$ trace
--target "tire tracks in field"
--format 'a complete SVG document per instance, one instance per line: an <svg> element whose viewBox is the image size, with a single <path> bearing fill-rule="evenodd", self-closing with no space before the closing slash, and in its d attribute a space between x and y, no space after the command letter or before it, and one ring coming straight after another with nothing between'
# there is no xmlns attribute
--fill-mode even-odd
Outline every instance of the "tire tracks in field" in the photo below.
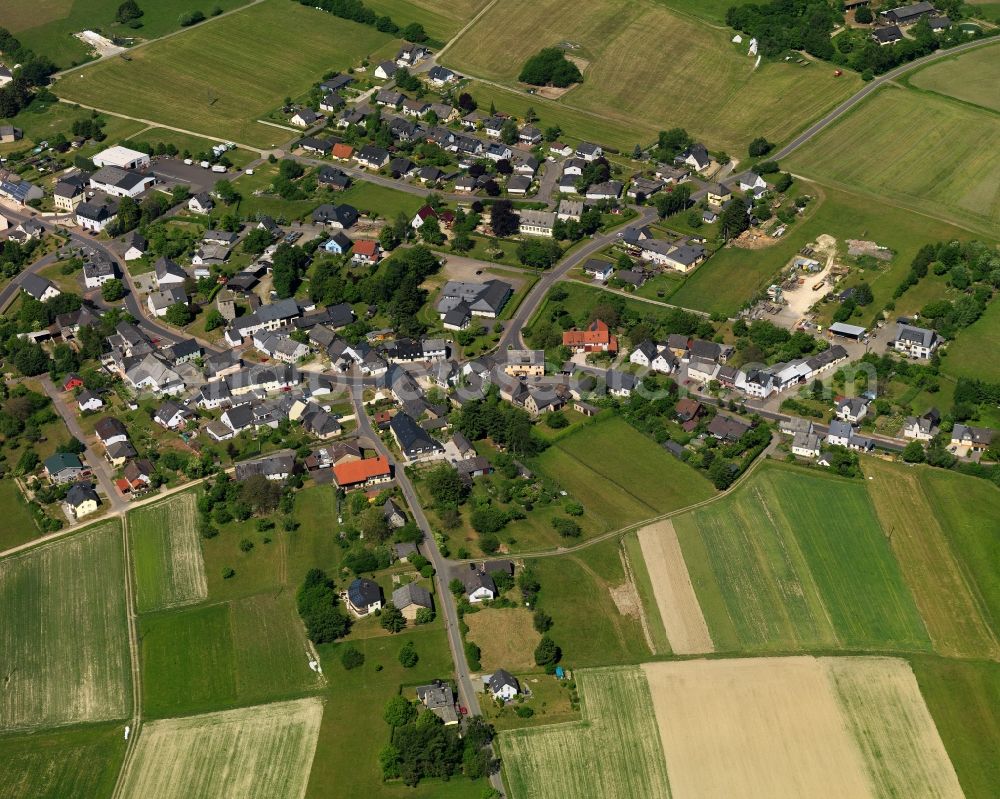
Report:
<svg viewBox="0 0 1000 799"><path fill-rule="evenodd" d="M132 680L132 693L133 703L131 723L125 752L111 799L121 799L127 773L131 760L134 755L142 721L142 677L139 653L139 637L137 627L137 620L134 575L129 538L128 515L122 514L122 527L125 595Z"/></svg>

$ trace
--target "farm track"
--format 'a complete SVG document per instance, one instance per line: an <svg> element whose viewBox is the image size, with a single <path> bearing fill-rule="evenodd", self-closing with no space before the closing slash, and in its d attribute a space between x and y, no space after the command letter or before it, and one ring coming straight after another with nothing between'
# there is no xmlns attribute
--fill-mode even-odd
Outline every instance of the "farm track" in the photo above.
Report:
<svg viewBox="0 0 1000 799"><path fill-rule="evenodd" d="M124 577L126 610L132 678L132 692L133 702L132 723L124 755L112 799L121 799L129 764L135 753L142 722L142 677L137 623L135 587L131 553L129 543L129 534L128 515L124 514L122 520L122 530L124 553Z"/></svg>

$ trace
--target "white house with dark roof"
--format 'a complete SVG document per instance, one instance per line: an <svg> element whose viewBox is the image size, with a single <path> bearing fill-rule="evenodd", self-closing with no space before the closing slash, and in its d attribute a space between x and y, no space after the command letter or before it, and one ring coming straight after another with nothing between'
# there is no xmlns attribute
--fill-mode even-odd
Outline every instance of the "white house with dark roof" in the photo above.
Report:
<svg viewBox="0 0 1000 799"><path fill-rule="evenodd" d="M58 296L62 293L52 282L33 273L27 273L22 280L21 285L21 289L30 296L39 301L45 302Z"/></svg>
<svg viewBox="0 0 1000 799"><path fill-rule="evenodd" d="M901 352L912 358L928 359L939 345L941 340L935 331L906 324L899 322L897 326L896 335L891 345L897 352Z"/></svg>

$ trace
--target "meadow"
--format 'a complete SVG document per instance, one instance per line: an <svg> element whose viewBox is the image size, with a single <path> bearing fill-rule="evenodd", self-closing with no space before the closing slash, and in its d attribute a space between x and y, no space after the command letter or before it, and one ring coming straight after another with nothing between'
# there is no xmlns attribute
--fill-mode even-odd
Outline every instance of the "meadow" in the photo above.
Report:
<svg viewBox="0 0 1000 799"><path fill-rule="evenodd" d="M583 83L567 92L556 104L596 114L633 127L631 143L650 140L658 129L679 125L704 140L709 147L740 154L755 135L782 142L857 89L861 82L851 73L835 79L825 66L767 63L753 70L753 59L729 43L729 34L686 15L676 14L662 4L636 3L624 5L608 0L587 3L586 13L566 13L561 0L514 0L495 6L454 43L443 59L447 65L477 77L517 86L516 78L524 61L541 47L570 42L576 45L570 54L587 62ZM775 99L781 98L783 113L773 113ZM540 40L538 30L547 32Z"/></svg>
<svg viewBox="0 0 1000 799"><path fill-rule="evenodd" d="M283 97L302 95L329 70L344 70L392 42L388 34L285 0L266 0L244 11L132 52L130 62L117 58L65 75L52 89L62 98L196 132L265 148L289 138L291 134L261 124L256 121L282 102ZM267 30L267 61L260 60L260 31Z"/></svg>
<svg viewBox="0 0 1000 799"><path fill-rule="evenodd" d="M310 656L302 626L294 609L291 594L279 596L263 595L195 608L145 615L140 620L144 713L150 717L161 718L296 697L318 690L323 686L322 677L308 668Z"/></svg>
<svg viewBox="0 0 1000 799"><path fill-rule="evenodd" d="M910 75L907 81L909 85L948 96L995 111L1000 112L1000 93L996 90L1000 82L1000 55L994 46L984 46L975 50L936 62Z"/></svg>
<svg viewBox="0 0 1000 799"><path fill-rule="evenodd" d="M937 653L951 657L1000 659L1000 646L980 607L981 590L966 577L967 570L956 558L949 540L954 534L955 526L945 525L940 510L945 503L954 506L954 500L934 502L931 493L936 476L929 467L913 467L872 459L865 464L866 484L883 529L891 532L890 542ZM977 538L987 542L991 537L981 525ZM972 483L976 478L955 476L964 484ZM964 507L954 508L964 515ZM999 500L1000 492L991 488ZM980 520L986 516L976 514Z"/></svg>
<svg viewBox="0 0 1000 799"><path fill-rule="evenodd" d="M857 482L806 473L769 463L726 499L673 520L696 593L717 650L761 651L844 648L927 650L929 646L926 630L863 486Z"/></svg>
<svg viewBox="0 0 1000 799"><path fill-rule="evenodd" d="M124 755L125 745L122 725L117 723L84 726L12 736L0 736L0 781L5 799L91 799L111 796Z"/></svg>
<svg viewBox="0 0 1000 799"><path fill-rule="evenodd" d="M982 352L996 352L1000 346L1000 303L992 302L987 307L982 316L948 345L941 369L953 377L966 377L995 382L1000 381L1000 359L982 357Z"/></svg>
<svg viewBox="0 0 1000 799"><path fill-rule="evenodd" d="M575 799L623 799L671 796L657 727L650 710L653 701L645 675L640 667L581 670L575 674L583 710L583 721L553 726L506 732L499 736L499 750L510 795L516 799L560 799L571 796Z"/></svg>
<svg viewBox="0 0 1000 799"><path fill-rule="evenodd" d="M134 29L115 22L115 13L120 4L119 0L49 0L39 3L28 0L7 0L4 9L4 23L24 44L40 54L47 56L62 69L90 60L89 48L72 35L83 30L95 30L110 38L117 36L150 40L178 30L180 17L193 11L200 10L205 14L212 6L227 11L246 4L249 0L217 0L209 7L198 0L160 0L142 5L141 27Z"/></svg>
<svg viewBox="0 0 1000 799"><path fill-rule="evenodd" d="M4 690L0 696L0 729L30 728L125 718L131 698L124 589L124 566L121 531L117 522L103 522L75 535L0 561L0 607L4 608L4 623L0 628L0 672L7 676Z"/></svg>
<svg viewBox="0 0 1000 799"><path fill-rule="evenodd" d="M334 788L337 795L394 799L480 799L485 786L483 781L473 782L459 776L447 781L423 780L414 788L405 787L401 782L383 783L378 763L378 752L389 740L389 729L382 717L381 710L389 699L401 692L414 699L413 687L438 679L451 679L453 668L445 631L441 625L433 624L391 636L351 637L348 641L318 646L324 671L331 684L325 696L325 709L306 795L309 799L326 799ZM345 671L340 661L342 650L350 645L364 654L364 665ZM404 669L398 661L399 649L408 641L414 642L419 659L412 669Z"/></svg>
<svg viewBox="0 0 1000 799"><path fill-rule="evenodd" d="M619 551L620 544L616 537L587 547L576 553L532 559L530 565L542 587L538 603L552 618L554 623L550 633L563 650L563 663L572 668L590 666L637 663L649 658L651 654L638 614L644 611L641 599L629 614L623 614L615 602L611 591L626 585L628 580ZM649 614L655 613L655 605L646 605ZM659 640L662 644L666 634L659 632ZM657 642L657 633L651 633L655 647Z"/></svg>
<svg viewBox="0 0 1000 799"><path fill-rule="evenodd" d="M966 240L983 237L938 218L912 213L888 201L800 179L792 190L815 198L804 214L774 246L757 250L723 247L701 266L669 298L669 302L688 308L733 316L750 297L768 286L783 266L804 246L823 234L834 235L842 252L846 252L845 240L849 238L870 239L890 248L897 254L887 268L859 271L846 279L845 286L866 280L872 288L874 296L873 308L878 308L891 299L894 290L904 277L917 250L925 243L957 239ZM918 294L923 282L895 302L898 314L917 312L924 302ZM969 364L976 363L976 369L991 367L982 363L976 347L969 349Z"/></svg>
<svg viewBox="0 0 1000 799"><path fill-rule="evenodd" d="M323 714L323 703L318 697L177 719L154 721L144 726L136 749L126 771L121 795L127 799L155 796L159 799L206 799L223 795L284 799L299 799L303 796L316 747L317 736Z"/></svg>
<svg viewBox="0 0 1000 799"><path fill-rule="evenodd" d="M199 602L207 598L207 586L197 525L195 492L182 492L163 502L137 509L129 513L129 528L132 545L137 588L136 610L143 612Z"/></svg>
<svg viewBox="0 0 1000 799"><path fill-rule="evenodd" d="M988 235L995 235L1000 214L1000 119L996 115L944 97L890 86L881 88L783 162L783 167L830 185L857 189L860 193L965 226Z"/></svg>
<svg viewBox="0 0 1000 799"><path fill-rule="evenodd" d="M670 455L618 417L611 417L580 428L577 432L560 439L542 453L534 463L543 474L552 478L571 494L580 497L592 520L605 530L614 529L706 499L714 493L712 486L701 474Z"/></svg>
<svg viewBox="0 0 1000 799"><path fill-rule="evenodd" d="M966 799L995 799L997 786L1000 782L1000 760L997 756L997 742L1000 738L1000 664L986 661L959 661L927 656L917 656L909 658L920 689L957 774Z"/></svg>

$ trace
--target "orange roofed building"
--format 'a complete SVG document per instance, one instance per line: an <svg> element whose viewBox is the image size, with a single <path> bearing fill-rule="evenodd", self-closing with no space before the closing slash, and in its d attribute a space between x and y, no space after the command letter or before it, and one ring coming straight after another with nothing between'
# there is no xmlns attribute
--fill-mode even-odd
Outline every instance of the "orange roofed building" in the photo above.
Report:
<svg viewBox="0 0 1000 799"><path fill-rule="evenodd" d="M576 352L603 352L616 353L618 349L617 338L611 333L607 324L598 319L593 322L583 330L570 330L563 333L562 343Z"/></svg>
<svg viewBox="0 0 1000 799"><path fill-rule="evenodd" d="M389 481L392 477L391 467L386 457L378 457L341 463L333 468L334 477L338 486L344 489L357 488Z"/></svg>
<svg viewBox="0 0 1000 799"><path fill-rule="evenodd" d="M333 146L331 153L334 158L343 160L347 160L351 158L354 152L354 148L352 146L342 143L338 143Z"/></svg>

